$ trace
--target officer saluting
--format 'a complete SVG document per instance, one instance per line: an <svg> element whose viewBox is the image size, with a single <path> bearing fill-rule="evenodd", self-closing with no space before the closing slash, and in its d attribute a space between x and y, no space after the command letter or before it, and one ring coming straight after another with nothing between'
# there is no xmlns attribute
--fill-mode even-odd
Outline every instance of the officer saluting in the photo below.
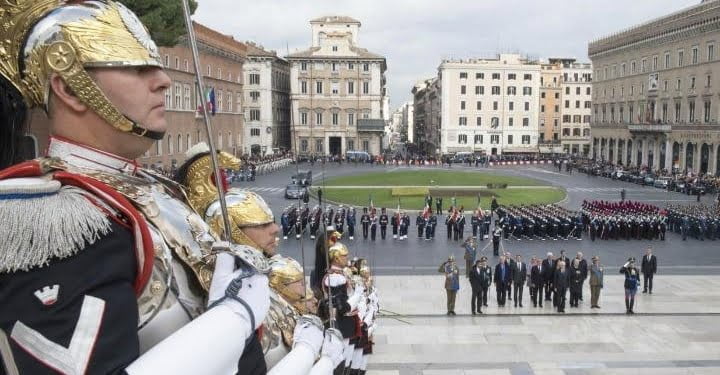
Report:
<svg viewBox="0 0 720 375"><path fill-rule="evenodd" d="M493 255L495 256L499 256L499 248L502 235L502 230L500 226L496 225L492 235L493 251Z"/></svg>

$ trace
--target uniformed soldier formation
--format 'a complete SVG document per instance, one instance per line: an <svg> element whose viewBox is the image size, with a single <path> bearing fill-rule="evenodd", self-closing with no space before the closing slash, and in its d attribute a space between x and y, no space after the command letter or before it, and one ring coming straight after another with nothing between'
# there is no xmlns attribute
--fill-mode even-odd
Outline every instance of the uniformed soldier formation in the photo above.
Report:
<svg viewBox="0 0 720 375"><path fill-rule="evenodd" d="M504 239L527 240L567 240L573 238L577 240L582 240L583 226L580 212L571 211L557 205L528 205L526 206L500 206L496 211L500 219L495 225L503 229Z"/></svg>
<svg viewBox="0 0 720 375"><path fill-rule="evenodd" d="M713 206L709 205L683 206L677 205L669 205L666 209L667 213L668 227L674 232L682 235L682 239L685 240L689 237L702 241L706 240L720 240L720 205Z"/></svg>
<svg viewBox="0 0 720 375"><path fill-rule="evenodd" d="M338 242L319 245L314 281L315 293L307 291L303 269L297 260L277 254L277 226L272 212L263 199L250 191L228 189L223 203L218 190L227 188L213 180L216 168L240 169L241 161L224 151L216 154L220 165L214 166L208 146L196 145L188 151L186 162L172 179L141 167L134 162L163 137L168 125L162 109L164 93L172 86L158 49L137 16L120 2L108 1L13 0L0 2L0 148L0 236L3 240L0 255L0 373L5 374L272 374L363 374L369 353L379 304L367 263L357 259L349 269L347 248ZM46 157L22 162L22 136L33 108L46 110L50 137Z"/></svg>
<svg viewBox="0 0 720 375"><path fill-rule="evenodd" d="M653 205L631 201L620 201L616 202L602 201L583 201L583 221L587 223L586 228L592 241L596 239L607 240L634 239L643 240L664 240L667 229L667 221L666 212Z"/></svg>

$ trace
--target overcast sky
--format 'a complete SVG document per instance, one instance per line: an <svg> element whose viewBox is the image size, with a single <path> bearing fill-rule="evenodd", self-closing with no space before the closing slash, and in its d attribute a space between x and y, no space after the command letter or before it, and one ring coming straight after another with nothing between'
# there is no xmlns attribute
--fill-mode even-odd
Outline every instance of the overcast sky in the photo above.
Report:
<svg viewBox="0 0 720 375"><path fill-rule="evenodd" d="M700 0L433 0L199 0L199 7L194 17L196 21L243 41L250 40L277 51L281 55L309 47L311 43L310 19L326 15L347 15L359 20L362 24L359 36L359 46L386 57L388 69L386 73L392 110L411 98L410 92L416 81L434 76L442 58L492 57L499 52L516 52L536 58L559 57L574 57L581 61L588 61L587 46L589 41L692 5L699 4Z"/></svg>

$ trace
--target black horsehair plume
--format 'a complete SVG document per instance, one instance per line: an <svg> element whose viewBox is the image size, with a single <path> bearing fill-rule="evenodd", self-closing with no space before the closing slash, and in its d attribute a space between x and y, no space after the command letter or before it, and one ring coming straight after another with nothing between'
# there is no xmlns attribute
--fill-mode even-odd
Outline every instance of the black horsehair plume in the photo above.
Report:
<svg viewBox="0 0 720 375"><path fill-rule="evenodd" d="M22 161L22 141L25 133L25 129L28 112L27 107L21 94L11 83L7 81L4 77L0 76L0 170Z"/></svg>

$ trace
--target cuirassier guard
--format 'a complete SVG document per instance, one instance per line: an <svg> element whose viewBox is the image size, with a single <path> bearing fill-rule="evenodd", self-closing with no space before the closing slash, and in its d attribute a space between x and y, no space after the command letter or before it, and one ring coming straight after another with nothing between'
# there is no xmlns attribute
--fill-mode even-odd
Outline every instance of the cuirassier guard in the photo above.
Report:
<svg viewBox="0 0 720 375"><path fill-rule="evenodd" d="M351 279L351 272L348 267L348 261L349 251L345 245L338 241L333 239L332 228L318 239L316 247L315 273L311 278L313 290L320 290L319 315L330 325L334 325L341 332L345 342L344 363L336 368L335 374L353 373L357 371L357 364L353 366L353 360L356 345L359 339L360 327L357 315L357 306L364 297L361 288L354 288ZM324 274L320 279L319 276L324 269ZM329 238L329 243L325 243L325 238Z"/></svg>
<svg viewBox="0 0 720 375"><path fill-rule="evenodd" d="M138 167L134 161L164 136L167 124L164 118L164 92L172 83L162 68L159 52L138 18L122 4L111 1L0 0L0 168L10 167L0 171L0 238L4 238L0 258L0 352L4 373L11 374L192 374L265 373L257 331L266 317L270 303L267 258L252 247L224 242L186 202L182 187ZM9 166L17 160L17 137L23 133L27 111L37 106L48 114L51 138L46 158Z"/></svg>
<svg viewBox="0 0 720 375"><path fill-rule="evenodd" d="M317 301L305 280L302 266L295 260L277 253L278 227L270 207L261 196L253 192L224 186L230 226L230 238L233 243L252 247L262 252L270 263L270 309L263 324L262 347L268 368L272 368L271 373L304 373L324 367L331 369L337 366L341 360L343 351L342 338L339 332L330 332L327 341L323 343L323 322L316 316ZM212 174L213 170L208 146L204 143L199 143L186 152L187 161L178 169L175 179L184 186L191 206L204 215L206 222L215 230L221 230L222 218L217 191ZM242 161L223 151L217 153L219 164L224 169L238 169ZM323 355L318 363L312 367L321 346Z"/></svg>

